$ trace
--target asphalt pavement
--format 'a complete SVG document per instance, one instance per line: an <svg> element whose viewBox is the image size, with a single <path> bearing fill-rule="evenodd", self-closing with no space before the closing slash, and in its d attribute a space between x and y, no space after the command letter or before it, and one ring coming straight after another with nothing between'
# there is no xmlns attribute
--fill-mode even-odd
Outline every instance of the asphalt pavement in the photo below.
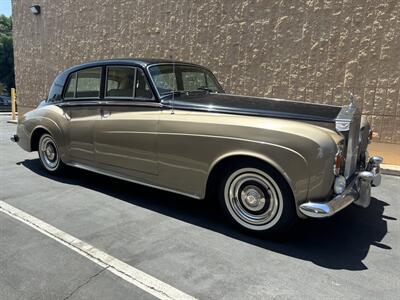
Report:
<svg viewBox="0 0 400 300"><path fill-rule="evenodd" d="M9 140L17 125L6 123L8 116L0 116L0 200L31 215L137 269L193 297L202 299L400 299L400 177L384 175L381 186L373 189L373 197L370 207L364 209L353 205L328 220L307 220L299 224L285 240L267 240L246 235L227 225L214 205L200 201L76 169L71 170L63 176L50 176L41 169L37 153L27 153ZM0 299L150 299L155 297L46 235L8 215L0 212Z"/></svg>

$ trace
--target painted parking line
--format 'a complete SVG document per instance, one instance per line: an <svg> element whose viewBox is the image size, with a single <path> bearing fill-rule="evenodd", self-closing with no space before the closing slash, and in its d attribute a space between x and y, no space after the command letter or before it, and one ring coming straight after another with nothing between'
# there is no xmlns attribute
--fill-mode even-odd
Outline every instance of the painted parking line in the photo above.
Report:
<svg viewBox="0 0 400 300"><path fill-rule="evenodd" d="M72 250L89 259L100 266L108 270L121 278L145 291L150 294L160 299L195 299L195 298L163 282L152 276L145 273L91 245L72 236L53 226L10 205L5 202L0 200L0 212L4 213L19 221L24 223L38 231L64 245Z"/></svg>

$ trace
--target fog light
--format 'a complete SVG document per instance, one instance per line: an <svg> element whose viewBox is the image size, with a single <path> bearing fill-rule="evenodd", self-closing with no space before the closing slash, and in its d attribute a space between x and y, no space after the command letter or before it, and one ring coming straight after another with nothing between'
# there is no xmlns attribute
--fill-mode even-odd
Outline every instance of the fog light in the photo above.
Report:
<svg viewBox="0 0 400 300"><path fill-rule="evenodd" d="M344 176L341 175L336 177L334 185L334 190L335 194L339 194L343 193L346 187L346 180Z"/></svg>

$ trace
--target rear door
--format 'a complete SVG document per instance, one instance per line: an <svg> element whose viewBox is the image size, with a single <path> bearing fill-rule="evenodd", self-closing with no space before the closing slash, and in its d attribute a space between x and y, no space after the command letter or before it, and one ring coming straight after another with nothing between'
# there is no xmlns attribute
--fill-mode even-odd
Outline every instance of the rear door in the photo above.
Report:
<svg viewBox="0 0 400 300"><path fill-rule="evenodd" d="M101 95L101 89L102 67L98 67L86 68L73 73L69 77L63 100L64 115L68 121L66 141L69 160L74 163L95 166L94 129L95 121L100 119L100 107L99 103Z"/></svg>
<svg viewBox="0 0 400 300"><path fill-rule="evenodd" d="M104 100L100 112L100 120L96 122L95 147L97 164L100 169L140 179L149 179L158 173L157 166L157 138L158 122L160 114L160 105L155 99L143 71L139 68L131 66L114 66L106 66Z"/></svg>

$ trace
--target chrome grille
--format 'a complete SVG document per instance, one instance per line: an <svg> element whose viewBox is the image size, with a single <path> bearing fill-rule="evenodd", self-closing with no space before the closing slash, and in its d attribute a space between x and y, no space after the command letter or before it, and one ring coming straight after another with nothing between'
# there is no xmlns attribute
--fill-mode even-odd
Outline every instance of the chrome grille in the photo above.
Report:
<svg viewBox="0 0 400 300"><path fill-rule="evenodd" d="M346 178L349 178L355 172L357 168L357 164L359 149L359 145L360 123L360 115L355 115L350 125L350 128L348 136L347 143L346 160L344 174Z"/></svg>
<svg viewBox="0 0 400 300"><path fill-rule="evenodd" d="M344 172L344 176L347 178L351 177L357 169L357 165L359 149L359 141L360 129L361 115L359 111L356 106L353 104L342 108L336 120L336 130L344 135L346 139L346 146L345 151L346 155L346 159Z"/></svg>

